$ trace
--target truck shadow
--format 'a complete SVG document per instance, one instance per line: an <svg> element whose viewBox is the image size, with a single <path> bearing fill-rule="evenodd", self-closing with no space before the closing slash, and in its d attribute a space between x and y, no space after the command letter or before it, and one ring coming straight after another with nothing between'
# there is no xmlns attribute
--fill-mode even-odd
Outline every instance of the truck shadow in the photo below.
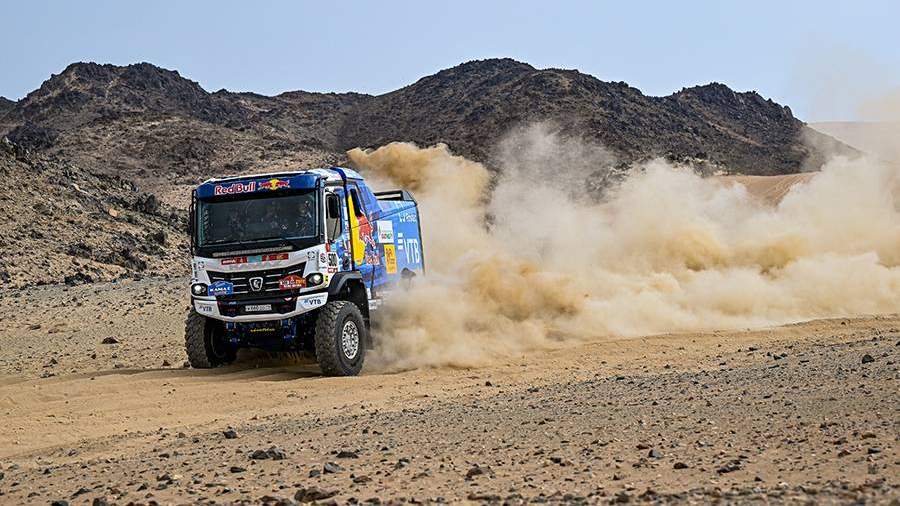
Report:
<svg viewBox="0 0 900 506"><path fill-rule="evenodd" d="M264 365L237 362L233 364L212 369L172 368L128 368L108 370L77 374L59 379L71 379L99 378L115 376L123 376L130 377L134 380L146 379L150 380L159 379L197 380L211 382L240 382L263 381L273 382L303 380L318 378L326 378L315 364L307 365Z"/></svg>

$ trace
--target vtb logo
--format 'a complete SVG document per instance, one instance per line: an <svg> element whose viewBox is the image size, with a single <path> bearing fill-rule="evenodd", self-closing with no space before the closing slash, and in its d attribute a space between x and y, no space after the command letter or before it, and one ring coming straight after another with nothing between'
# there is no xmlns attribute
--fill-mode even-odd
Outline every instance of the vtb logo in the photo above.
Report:
<svg viewBox="0 0 900 506"><path fill-rule="evenodd" d="M263 283L263 278L261 277L254 277L249 279L249 281L250 287L252 291L259 291L262 289Z"/></svg>

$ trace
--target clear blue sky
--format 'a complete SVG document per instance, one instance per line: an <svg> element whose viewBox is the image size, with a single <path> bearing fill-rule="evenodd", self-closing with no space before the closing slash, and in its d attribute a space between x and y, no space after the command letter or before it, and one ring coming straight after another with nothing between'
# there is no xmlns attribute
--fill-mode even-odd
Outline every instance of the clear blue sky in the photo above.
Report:
<svg viewBox="0 0 900 506"><path fill-rule="evenodd" d="M540 67L574 68L605 80L625 81L650 95L664 95L690 85L719 81L739 90L755 90L793 108L796 115L807 120L852 119L859 99L900 87L900 1L667 1L651 2L557 1L361 1L279 2L181 1L177 2L9 0L0 9L5 19L0 33L0 95L17 100L75 60L123 64L145 61L176 70L212 91L222 88L271 94L289 90L385 92L410 83L423 76L467 60L506 56Z"/></svg>

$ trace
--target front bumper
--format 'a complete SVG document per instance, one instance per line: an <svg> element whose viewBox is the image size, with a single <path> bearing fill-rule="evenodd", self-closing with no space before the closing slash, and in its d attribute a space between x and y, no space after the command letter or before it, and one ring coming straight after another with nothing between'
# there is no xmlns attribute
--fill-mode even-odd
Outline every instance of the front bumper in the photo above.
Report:
<svg viewBox="0 0 900 506"><path fill-rule="evenodd" d="M201 315L227 322L255 322L277 320L295 317L324 306L327 301L328 293L324 292L298 295L295 300L289 302L283 300L279 303L282 307L286 304L293 304L293 309L286 312L263 312L250 314L244 311L245 307L264 303L271 304L269 300L262 301L258 300L245 300L224 302L218 301L213 297L192 297L194 309Z"/></svg>

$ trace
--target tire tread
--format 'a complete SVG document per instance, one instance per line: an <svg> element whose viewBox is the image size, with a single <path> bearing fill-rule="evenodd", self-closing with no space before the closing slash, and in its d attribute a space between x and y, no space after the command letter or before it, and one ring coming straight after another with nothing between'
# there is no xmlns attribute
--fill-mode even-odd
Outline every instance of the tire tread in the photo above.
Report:
<svg viewBox="0 0 900 506"><path fill-rule="evenodd" d="M185 347L189 362L192 368L203 369L215 367L213 362L207 353L207 349L205 341L205 328L206 322L204 317L195 311L191 310L186 320L185 327Z"/></svg>
<svg viewBox="0 0 900 506"><path fill-rule="evenodd" d="M347 370L342 363L339 355L341 353L335 334L338 324L338 319L346 306L352 306L355 311L359 321L363 322L361 313L354 303L342 300L328 301L320 311L316 320L315 333L315 347L316 359L324 375L333 376L344 376L357 373ZM360 353L364 353L365 339L360 345ZM365 327L359 329L361 337L365 337Z"/></svg>

